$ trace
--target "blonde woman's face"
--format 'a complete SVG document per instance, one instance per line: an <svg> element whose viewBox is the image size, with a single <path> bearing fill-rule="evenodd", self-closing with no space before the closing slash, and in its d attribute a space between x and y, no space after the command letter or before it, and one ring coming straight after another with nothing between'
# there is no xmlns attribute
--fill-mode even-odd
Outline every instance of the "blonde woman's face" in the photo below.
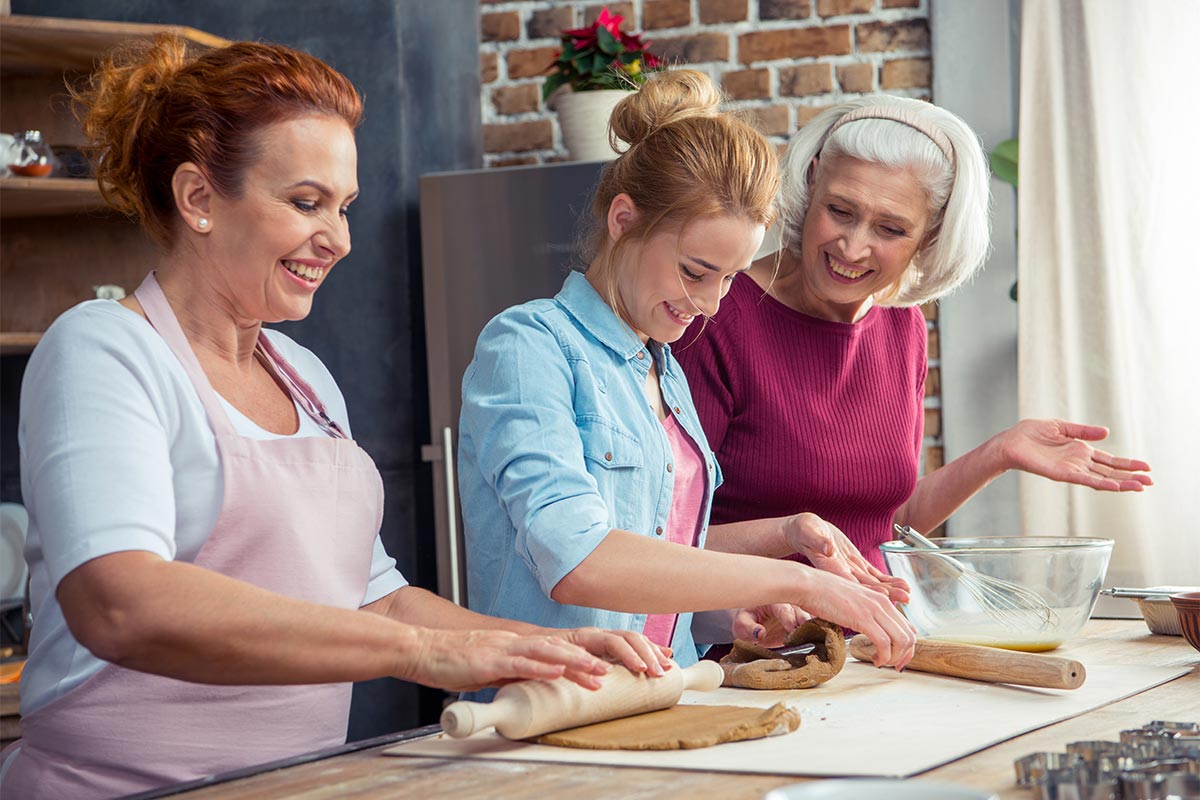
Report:
<svg viewBox="0 0 1200 800"><path fill-rule="evenodd" d="M659 231L644 240L632 242L624 249L617 270L617 291L629 323L640 339L668 343L676 341L698 317L715 315L736 274L749 268L764 236L765 226L743 218L727 215L717 215L694 220L684 228Z"/></svg>
<svg viewBox="0 0 1200 800"><path fill-rule="evenodd" d="M799 283L807 311L830 320L852 322L866 309L873 297L894 287L909 267L927 232L930 219L926 194L914 173L907 169L892 169L846 157L836 157L821 165L811 191L811 198L801 235Z"/></svg>

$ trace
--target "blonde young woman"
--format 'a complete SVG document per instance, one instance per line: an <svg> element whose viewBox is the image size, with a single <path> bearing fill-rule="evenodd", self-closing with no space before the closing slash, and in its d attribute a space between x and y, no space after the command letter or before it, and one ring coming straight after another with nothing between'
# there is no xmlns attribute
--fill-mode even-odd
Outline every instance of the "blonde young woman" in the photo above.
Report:
<svg viewBox="0 0 1200 800"><path fill-rule="evenodd" d="M481 334L463 383L459 473L467 542L471 604L476 611L552 626L592 625L643 632L658 645L670 645L680 665L695 662L707 644L738 636L774 642L804 614L819 616L866 633L879 647L879 664L903 666L911 656L915 633L892 603L906 598L906 586L865 574L855 581L832 536L811 514L752 521L733 529L709 525L709 510L721 473L670 345L717 310L734 277L750 267L773 215L778 182L775 152L765 139L744 122L718 111L719 94L705 75L683 70L660 73L620 103L612 115L611 132L629 147L605 169L594 197L594 253L584 271L570 273L557 296L511 308L492 320ZM713 550L751 534L817 558L828 556L829 572L794 563Z"/></svg>

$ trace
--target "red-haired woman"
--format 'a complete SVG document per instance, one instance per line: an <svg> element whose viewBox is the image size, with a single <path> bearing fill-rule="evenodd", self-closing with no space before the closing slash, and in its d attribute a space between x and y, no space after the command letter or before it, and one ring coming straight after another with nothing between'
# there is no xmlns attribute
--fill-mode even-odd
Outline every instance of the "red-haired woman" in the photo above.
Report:
<svg viewBox="0 0 1200 800"><path fill-rule="evenodd" d="M148 47L104 64L81 100L84 129L97 149L98 178L111 205L139 219L162 248L161 259L132 298L84 302L55 321L30 359L23 386L20 432L24 497L31 513L28 545L35 624L22 685L23 738L4 754L0 786L7 797L109 797L263 762L344 742L352 681L389 675L459 691L521 678L567 676L584 686L598 687L607 656L656 675L669 666L667 653L635 634L590 630L556 631L472 613L408 584L380 545L383 485L370 457L351 440L343 397L315 355L262 324L304 318L322 281L351 248L346 211L357 195L355 130L362 102L349 80L310 55L274 45L241 43L188 59L179 41L163 37Z"/></svg>

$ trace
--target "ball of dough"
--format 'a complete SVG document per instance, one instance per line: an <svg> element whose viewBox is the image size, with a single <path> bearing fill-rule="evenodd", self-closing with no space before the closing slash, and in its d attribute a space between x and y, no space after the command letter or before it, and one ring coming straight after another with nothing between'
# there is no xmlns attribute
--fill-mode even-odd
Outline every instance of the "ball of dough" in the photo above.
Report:
<svg viewBox="0 0 1200 800"><path fill-rule="evenodd" d="M797 627L787 638L784 647L788 648L810 643L815 646L811 653L780 657L776 652L746 640L737 640L730 653L721 659L720 663L725 672L724 686L767 690L812 688L829 680L841 671L846 659L846 643L841 626L821 619L813 619Z"/></svg>

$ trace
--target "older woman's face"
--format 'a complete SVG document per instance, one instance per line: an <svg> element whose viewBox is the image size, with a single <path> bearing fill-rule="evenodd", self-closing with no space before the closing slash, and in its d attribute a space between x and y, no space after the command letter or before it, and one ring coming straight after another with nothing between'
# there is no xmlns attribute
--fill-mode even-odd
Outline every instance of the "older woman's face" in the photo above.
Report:
<svg viewBox="0 0 1200 800"><path fill-rule="evenodd" d="M338 117L314 115L272 124L259 132L262 157L246 171L242 196L235 199L217 197L214 201L210 251L221 287L239 317L269 322L302 319L310 312L313 295L336 263L351 251L347 209L358 193L356 148L352 129Z"/></svg>
<svg viewBox="0 0 1200 800"><path fill-rule="evenodd" d="M811 199L802 229L800 259L802 289L808 310L828 319L849 322L855 320L872 297L893 287L900 279L919 249L928 229L930 215L925 191L913 173L906 169L892 169L846 157L836 157L821 165L811 191Z"/></svg>

